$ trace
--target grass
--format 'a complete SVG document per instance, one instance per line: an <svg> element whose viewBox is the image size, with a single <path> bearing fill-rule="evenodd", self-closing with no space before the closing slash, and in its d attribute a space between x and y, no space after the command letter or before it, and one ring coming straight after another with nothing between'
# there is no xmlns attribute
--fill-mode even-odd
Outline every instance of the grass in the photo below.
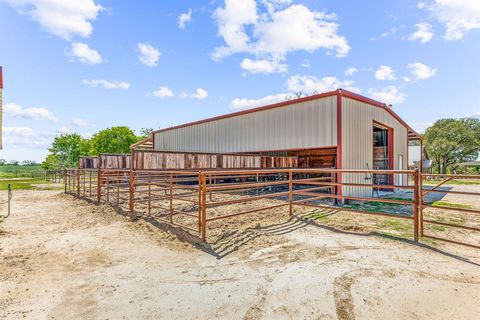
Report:
<svg viewBox="0 0 480 320"><path fill-rule="evenodd" d="M0 177L12 177L23 176L31 174L42 170L40 166L36 165L29 166L25 165L26 166L12 165L3 165L1 166L0 167Z"/></svg>
<svg viewBox="0 0 480 320"><path fill-rule="evenodd" d="M333 210L325 209L318 209L303 215L303 218L308 219L315 220L319 220L324 222L328 222L329 218L330 215L335 212Z"/></svg>
<svg viewBox="0 0 480 320"><path fill-rule="evenodd" d="M49 186L40 188L43 190L55 190L63 188L57 184L54 184L41 179L23 178L18 178L6 179L2 178L0 181L0 190L4 191L8 189L8 184L12 185L11 186L12 190L23 190L40 189L35 186L36 184L49 185Z"/></svg>
<svg viewBox="0 0 480 320"><path fill-rule="evenodd" d="M471 209L473 208L473 206L465 204L455 203L443 201L433 201L435 202L431 202L430 205L435 206L440 206L452 208Z"/></svg>

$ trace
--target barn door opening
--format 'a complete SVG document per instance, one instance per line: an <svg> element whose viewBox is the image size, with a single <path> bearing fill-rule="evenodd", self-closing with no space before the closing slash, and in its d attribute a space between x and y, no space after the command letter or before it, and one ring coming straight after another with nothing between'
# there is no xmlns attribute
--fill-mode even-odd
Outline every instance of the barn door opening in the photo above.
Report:
<svg viewBox="0 0 480 320"><path fill-rule="evenodd" d="M381 125L374 122L373 129L373 164L372 166L374 170L389 170L393 169L393 156L392 151L393 141L391 141L393 136L392 133L392 129ZM384 185L393 184L393 176L386 174L376 174L374 178L374 183L380 185Z"/></svg>

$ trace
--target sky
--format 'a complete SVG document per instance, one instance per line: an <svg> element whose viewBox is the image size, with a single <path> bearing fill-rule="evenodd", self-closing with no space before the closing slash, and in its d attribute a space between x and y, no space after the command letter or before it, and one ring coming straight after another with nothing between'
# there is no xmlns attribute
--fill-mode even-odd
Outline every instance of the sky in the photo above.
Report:
<svg viewBox="0 0 480 320"><path fill-rule="evenodd" d="M281 0L170 1L46 0L0 0L0 64L3 68L4 150L0 150L0 159L43 161L54 136L64 133L79 133L86 138L106 127L125 125L139 132L141 128L161 128L285 100L299 93L310 94L344 88L392 105L395 112L420 133L439 118L480 117L480 0L379 1L315 0L309 1Z"/></svg>

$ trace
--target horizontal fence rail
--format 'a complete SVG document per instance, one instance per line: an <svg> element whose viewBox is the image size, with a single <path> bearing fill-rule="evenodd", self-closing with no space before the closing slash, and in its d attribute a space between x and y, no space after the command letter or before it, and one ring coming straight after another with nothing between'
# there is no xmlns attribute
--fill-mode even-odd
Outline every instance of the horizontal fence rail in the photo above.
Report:
<svg viewBox="0 0 480 320"><path fill-rule="evenodd" d="M291 215L295 214L295 208L300 207L330 209L361 214L393 218L411 221L414 242L418 241L420 236L480 248L475 244L427 233L425 226L430 225L467 230L473 232L480 231L479 224L465 225L437 219L431 215L429 210L473 214L480 213L478 209L462 207L451 207L431 202L427 198L434 194L445 195L480 196L480 192L450 190L445 188L445 184L455 179L480 179L478 175L445 175L421 174L416 170L395 170L311 169L295 168L273 169L189 170L113 169L73 169L65 170L63 179L66 192L98 202L117 206L131 213L170 224L190 232L196 233L206 242L208 226L216 222L250 214L272 210L286 210ZM376 184L375 175L383 175L388 177L386 185ZM351 204L385 204L373 210L365 206L352 206ZM436 184L429 187L423 183L427 180L436 179ZM397 208L389 211L388 207ZM429 214L424 217L424 211Z"/></svg>

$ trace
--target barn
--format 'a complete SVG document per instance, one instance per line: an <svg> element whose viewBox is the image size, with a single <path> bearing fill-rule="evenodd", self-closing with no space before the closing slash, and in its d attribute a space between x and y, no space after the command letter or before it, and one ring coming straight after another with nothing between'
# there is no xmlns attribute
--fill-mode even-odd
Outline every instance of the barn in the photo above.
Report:
<svg viewBox="0 0 480 320"><path fill-rule="evenodd" d="M298 166L304 168L370 169L381 170L406 170L408 166L408 141L421 139L419 135L386 104L343 89L333 91L219 116L159 130L153 132L153 149L159 151L199 153L233 153L298 157ZM392 184L403 185L407 184L407 178L401 175L378 175L376 179L378 184ZM367 177L346 173L341 176L344 183L364 183ZM368 191L363 188L357 189L351 187L343 192L353 194L361 194Z"/></svg>

